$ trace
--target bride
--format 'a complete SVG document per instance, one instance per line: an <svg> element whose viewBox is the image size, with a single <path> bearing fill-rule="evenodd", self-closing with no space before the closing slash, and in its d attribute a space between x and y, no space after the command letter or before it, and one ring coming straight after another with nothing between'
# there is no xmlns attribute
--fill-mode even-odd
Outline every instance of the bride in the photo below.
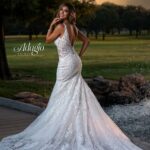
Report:
<svg viewBox="0 0 150 150"><path fill-rule="evenodd" d="M82 68L82 64L81 59L83 54L89 43L88 38L78 30L72 18L74 15L74 8L71 4L63 3L59 8L57 17L51 22L46 38L46 42L49 43L53 41L57 47L59 59L56 76L56 81L49 99L49 102L45 110L26 128L22 132L12 135L10 135L2 139L0 143L0 150L143 150L133 143L110 118L104 111L98 102L95 96L84 80L81 74ZM81 50L79 54L75 51L74 44L76 37L83 42Z"/></svg>

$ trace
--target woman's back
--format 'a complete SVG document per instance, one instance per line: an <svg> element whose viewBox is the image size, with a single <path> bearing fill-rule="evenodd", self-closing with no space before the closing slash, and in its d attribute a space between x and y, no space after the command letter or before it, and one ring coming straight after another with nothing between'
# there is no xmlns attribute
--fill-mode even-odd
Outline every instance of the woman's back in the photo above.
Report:
<svg viewBox="0 0 150 150"><path fill-rule="evenodd" d="M57 47L58 53L59 56L63 56L63 57L70 53L75 53L74 47L74 43L77 36L77 28L75 28L75 26L68 24L63 23L64 27L64 31L62 35L57 38L54 42Z"/></svg>
<svg viewBox="0 0 150 150"><path fill-rule="evenodd" d="M70 42L72 46L73 46L77 36L78 31L77 30L76 26L72 24L67 24L69 25L66 25L69 37Z"/></svg>

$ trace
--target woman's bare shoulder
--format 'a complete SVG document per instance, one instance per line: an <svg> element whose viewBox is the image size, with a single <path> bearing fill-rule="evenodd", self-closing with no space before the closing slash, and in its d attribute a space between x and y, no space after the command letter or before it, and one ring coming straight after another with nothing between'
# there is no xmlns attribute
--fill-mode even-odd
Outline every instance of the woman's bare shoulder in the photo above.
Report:
<svg viewBox="0 0 150 150"><path fill-rule="evenodd" d="M59 23L54 27L59 30L63 30L64 28L64 24L63 23Z"/></svg>

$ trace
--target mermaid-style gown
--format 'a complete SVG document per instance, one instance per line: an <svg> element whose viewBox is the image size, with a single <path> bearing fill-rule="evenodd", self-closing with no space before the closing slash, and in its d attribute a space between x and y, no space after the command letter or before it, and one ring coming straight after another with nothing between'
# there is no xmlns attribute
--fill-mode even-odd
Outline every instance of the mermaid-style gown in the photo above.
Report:
<svg viewBox="0 0 150 150"><path fill-rule="evenodd" d="M56 81L49 99L49 102L45 110L26 128L22 132L12 135L6 137L1 140L0 145L0 150L143 150L133 143L110 118L104 111L98 102L95 96L84 80L81 74L82 68L82 63L80 58L74 48L71 44L69 37L68 31L65 23L65 30L63 36L59 37L55 40L55 44L57 47L59 58L56 75Z"/></svg>

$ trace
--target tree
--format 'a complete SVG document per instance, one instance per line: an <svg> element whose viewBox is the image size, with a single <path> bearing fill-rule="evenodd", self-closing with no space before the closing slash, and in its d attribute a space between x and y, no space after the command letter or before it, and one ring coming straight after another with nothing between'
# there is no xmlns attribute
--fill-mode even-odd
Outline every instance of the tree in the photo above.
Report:
<svg viewBox="0 0 150 150"><path fill-rule="evenodd" d="M98 5L95 13L95 17L92 21L92 26L95 33L95 36L97 39L99 31L101 30L102 32L102 39L105 40L105 37L108 32L109 34L111 30L115 27L116 27L116 25L118 21L118 16L117 12L113 9L109 7L106 6L108 5Z"/></svg>
<svg viewBox="0 0 150 150"><path fill-rule="evenodd" d="M143 7L139 6L136 7L136 11L135 26L136 34L136 38L138 38L138 37L141 33L142 29L144 29L144 23L146 19L146 11Z"/></svg>
<svg viewBox="0 0 150 150"><path fill-rule="evenodd" d="M149 9L146 13L146 17L144 26L145 28L146 30L147 28L147 33L150 34L150 11Z"/></svg>
<svg viewBox="0 0 150 150"><path fill-rule="evenodd" d="M113 26L117 28L118 30L119 35L122 27L123 27L122 20L122 15L124 11L124 6L117 5L109 2L106 2L102 4L104 6L112 10L116 13L116 18Z"/></svg>
<svg viewBox="0 0 150 150"><path fill-rule="evenodd" d="M78 26L82 27L80 28L85 28L86 30L88 29L88 25L92 18L93 18L96 6L94 2L96 1L92 0L84 0L81 2L77 0L75 1L73 1L73 3L76 9L77 13L77 22Z"/></svg>
<svg viewBox="0 0 150 150"><path fill-rule="evenodd" d="M4 30L4 21L3 23L4 19L4 15L7 15L7 13L9 10L9 6L5 4L7 3L3 2L5 1L1 1L1 6L0 10L1 8L0 19L0 79L4 80L5 79L11 79L12 77L11 72L10 74L10 69L9 69L6 55L5 46ZM11 1L7 0L7 2L9 2Z"/></svg>
<svg viewBox="0 0 150 150"><path fill-rule="evenodd" d="M135 30L136 32L136 37L138 37L138 35L139 35L141 31L144 26L144 22L146 21L144 21L146 17L146 11L143 7L139 6L127 6L125 9L123 16L123 22L125 27L129 30L130 34L131 35L132 35L132 31Z"/></svg>

